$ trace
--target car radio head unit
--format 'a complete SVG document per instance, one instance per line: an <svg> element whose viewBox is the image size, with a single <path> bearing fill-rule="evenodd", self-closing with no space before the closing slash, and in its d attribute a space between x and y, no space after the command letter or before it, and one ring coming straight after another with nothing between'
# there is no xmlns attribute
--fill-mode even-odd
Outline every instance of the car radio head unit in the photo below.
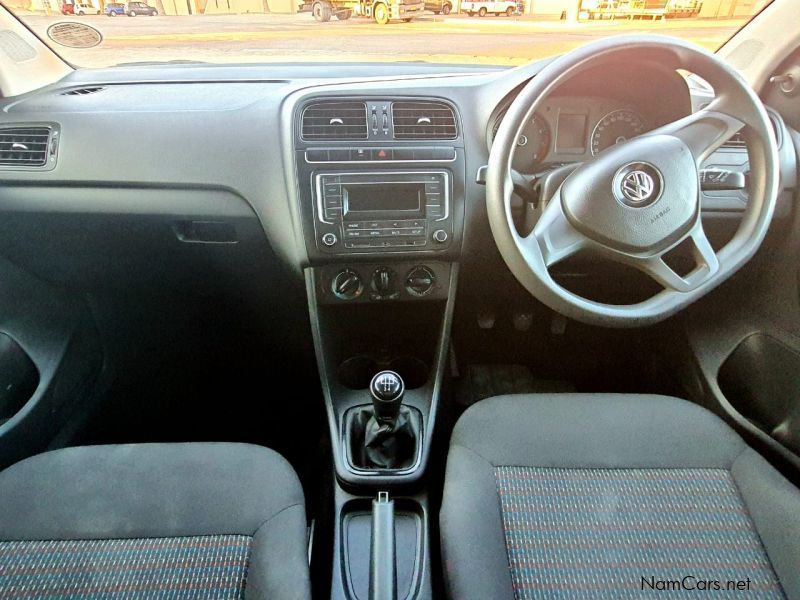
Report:
<svg viewBox="0 0 800 600"><path fill-rule="evenodd" d="M446 247L452 234L452 222L450 212L450 181L448 171L429 171L407 172L339 172L319 173L315 175L316 231L317 244L320 249L330 252L435 249Z"/></svg>
<svg viewBox="0 0 800 600"><path fill-rule="evenodd" d="M425 214L426 192L424 183L402 182L389 186L384 184L356 182L351 182L340 185L343 205L343 220L381 219L388 216L392 218L400 217L405 218L423 218Z"/></svg>

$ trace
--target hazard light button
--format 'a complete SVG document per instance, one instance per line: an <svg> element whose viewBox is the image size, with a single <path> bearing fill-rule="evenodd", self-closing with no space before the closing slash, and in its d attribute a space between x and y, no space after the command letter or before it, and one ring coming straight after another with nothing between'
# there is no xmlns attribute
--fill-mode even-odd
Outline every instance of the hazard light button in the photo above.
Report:
<svg viewBox="0 0 800 600"><path fill-rule="evenodd" d="M380 148L372 149L372 161L389 160L393 160L393 153L392 149Z"/></svg>

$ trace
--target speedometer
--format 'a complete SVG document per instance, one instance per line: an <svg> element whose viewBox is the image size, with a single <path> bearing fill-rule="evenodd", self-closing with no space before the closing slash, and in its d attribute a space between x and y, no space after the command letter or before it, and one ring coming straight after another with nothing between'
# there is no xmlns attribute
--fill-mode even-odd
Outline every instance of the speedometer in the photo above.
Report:
<svg viewBox="0 0 800 600"><path fill-rule="evenodd" d="M641 116L633 110L621 109L609 113L600 120L593 130L591 138L591 151L594 156L609 147L626 141L631 138L639 135L645 131L645 125Z"/></svg>

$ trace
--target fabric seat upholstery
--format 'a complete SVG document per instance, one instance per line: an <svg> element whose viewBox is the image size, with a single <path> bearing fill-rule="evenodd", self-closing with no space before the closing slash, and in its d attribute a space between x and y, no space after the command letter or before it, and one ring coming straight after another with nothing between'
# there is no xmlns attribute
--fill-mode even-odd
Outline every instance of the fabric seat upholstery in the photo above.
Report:
<svg viewBox="0 0 800 600"><path fill-rule="evenodd" d="M482 401L467 410L457 424L451 440L440 520L444 569L451 598L607 598L694 597L699 591L664 591L658 588L690 576L684 586L697 586L697 581L720 581L724 590L707 593L708 597L800 598L800 492L715 415L691 402L661 396L556 394L503 396ZM728 581L748 580L749 591L727 591Z"/></svg>
<svg viewBox="0 0 800 600"><path fill-rule="evenodd" d="M0 597L127 598L310 598L303 490L290 464L274 451L252 445L220 443L187 444L144 444L78 447L48 452L19 462L0 474Z"/></svg>

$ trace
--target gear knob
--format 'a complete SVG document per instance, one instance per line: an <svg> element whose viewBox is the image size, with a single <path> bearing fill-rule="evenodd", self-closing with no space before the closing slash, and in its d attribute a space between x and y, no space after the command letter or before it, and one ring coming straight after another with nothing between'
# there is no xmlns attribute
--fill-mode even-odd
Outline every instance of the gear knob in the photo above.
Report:
<svg viewBox="0 0 800 600"><path fill-rule="evenodd" d="M375 417L379 422L388 422L392 423L396 420L400 410L405 389L404 383L401 377L395 372L386 370L378 373L372 378L369 388L372 398Z"/></svg>

